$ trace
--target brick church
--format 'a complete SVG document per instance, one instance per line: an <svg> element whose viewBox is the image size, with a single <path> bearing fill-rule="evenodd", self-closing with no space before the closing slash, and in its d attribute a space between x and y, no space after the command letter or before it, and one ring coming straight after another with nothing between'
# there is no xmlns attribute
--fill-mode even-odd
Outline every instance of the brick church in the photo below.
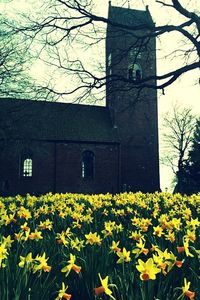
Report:
<svg viewBox="0 0 200 300"><path fill-rule="evenodd" d="M126 29L126 25L133 25L138 27L137 36L144 34L148 26L155 26L148 10L143 11L109 5L107 33L106 40L106 73L107 77L106 90L106 107L98 106L52 102L10 99L0 99L0 195L10 195L31 193L38 194L51 192L104 193L110 192L114 193L125 191L134 191L151 192L159 190L158 120L157 111L157 94L155 89L133 89L133 84L145 77L156 74L156 49L155 38L151 38L147 43L140 39L136 38L134 34ZM124 26L113 26L118 23Z"/></svg>

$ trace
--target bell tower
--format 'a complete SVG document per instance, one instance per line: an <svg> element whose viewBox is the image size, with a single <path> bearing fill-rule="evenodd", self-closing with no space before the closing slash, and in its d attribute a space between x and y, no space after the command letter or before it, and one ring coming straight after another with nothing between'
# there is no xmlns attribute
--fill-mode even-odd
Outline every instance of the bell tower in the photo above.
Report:
<svg viewBox="0 0 200 300"><path fill-rule="evenodd" d="M156 75L156 43L155 38L150 36L151 28L155 26L147 7L144 11L112 6L110 1L109 3L108 21L106 43L106 73L107 77L106 90L106 105L110 111L113 127L118 131L121 147L121 190L152 192L160 189L159 178L158 124L157 99L157 89L142 87L143 78ZM156 80L152 80L150 84L154 85Z"/></svg>

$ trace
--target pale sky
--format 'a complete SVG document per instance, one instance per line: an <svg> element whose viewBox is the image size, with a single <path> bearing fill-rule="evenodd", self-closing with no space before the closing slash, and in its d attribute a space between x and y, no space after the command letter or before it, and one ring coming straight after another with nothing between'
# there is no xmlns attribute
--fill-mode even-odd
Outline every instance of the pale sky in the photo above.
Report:
<svg viewBox="0 0 200 300"><path fill-rule="evenodd" d="M200 86L197 82L197 79L200 78L200 71L195 71L186 74L174 84L169 87L165 90L165 95L158 94L159 122L159 127L162 127L162 115L171 110L173 103L180 103L184 107L192 107L196 116L200 115ZM131 9L145 9L145 5L149 5L149 9L153 18L157 25L168 23L171 21L179 23L180 20L177 14L173 14L172 10L164 8L157 4L155 0L129 0ZM158 58L157 63L157 69L159 74L160 74L170 67L174 68L182 62L178 61L170 61L164 58L165 54L176 46L177 40L177 35L172 35L167 37L167 39L157 43L157 47L159 50L157 54ZM33 11L32 7L40 8L37 5L37 0L0 0L0 10L3 14L4 10L10 9L15 17L17 13L17 10L22 11ZM172 173L169 168L162 166L160 168L160 175L161 187L163 190L166 188L170 189L171 179L172 181ZM96 10L97 14L107 17L108 5L108 0L94 0L97 6ZM182 0L181 3L188 5L193 9L194 8L200 12L200 1L194 0ZM112 0L112 5L127 7L128 3L124 0ZM43 70L45 74L46 69ZM42 70L40 72L42 75ZM161 149L161 142L160 147Z"/></svg>

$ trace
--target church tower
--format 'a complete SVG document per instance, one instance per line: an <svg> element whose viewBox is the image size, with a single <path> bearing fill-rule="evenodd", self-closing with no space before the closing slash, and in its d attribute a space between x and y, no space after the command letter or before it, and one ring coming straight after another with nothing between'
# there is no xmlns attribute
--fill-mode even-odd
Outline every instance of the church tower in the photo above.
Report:
<svg viewBox="0 0 200 300"><path fill-rule="evenodd" d="M121 190L152 192L160 189L159 180L159 163L158 140L158 123L157 100L157 89L142 87L142 80L147 77L156 75L156 42L154 37L150 37L150 30L154 25L153 21L147 7L144 11L112 6L110 1L109 5L107 33L106 42L106 73L107 77L106 92L106 105L110 111L113 126L119 135L121 147ZM150 84L155 86L155 80L151 80ZM129 29L133 26L134 30Z"/></svg>

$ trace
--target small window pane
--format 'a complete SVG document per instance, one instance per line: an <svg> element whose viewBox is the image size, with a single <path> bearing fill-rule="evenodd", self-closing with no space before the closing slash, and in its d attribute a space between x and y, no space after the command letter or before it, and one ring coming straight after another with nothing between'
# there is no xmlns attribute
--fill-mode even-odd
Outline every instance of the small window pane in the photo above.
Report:
<svg viewBox="0 0 200 300"><path fill-rule="evenodd" d="M82 178L86 178L90 179L94 178L94 153L91 151L84 151L82 155Z"/></svg>
<svg viewBox="0 0 200 300"><path fill-rule="evenodd" d="M24 160L23 165L23 176L26 177L32 177L32 159L28 158Z"/></svg>
<svg viewBox="0 0 200 300"><path fill-rule="evenodd" d="M142 69L140 65L136 63L134 64L129 65L128 72L128 78L129 80L140 81L142 78Z"/></svg>
<svg viewBox="0 0 200 300"><path fill-rule="evenodd" d="M108 56L108 66L110 67L112 63L112 56L111 52Z"/></svg>

